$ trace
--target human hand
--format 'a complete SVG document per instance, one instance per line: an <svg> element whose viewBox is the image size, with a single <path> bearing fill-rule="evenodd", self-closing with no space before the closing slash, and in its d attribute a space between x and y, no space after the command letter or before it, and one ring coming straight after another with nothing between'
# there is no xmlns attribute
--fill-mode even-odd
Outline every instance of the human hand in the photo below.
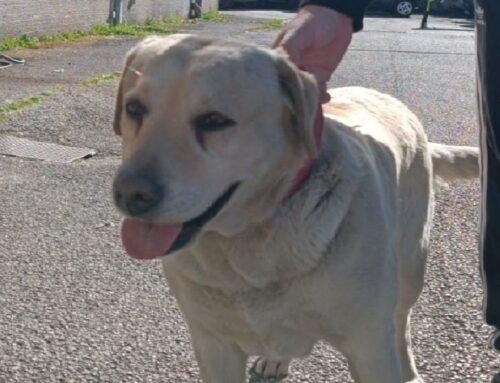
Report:
<svg viewBox="0 0 500 383"><path fill-rule="evenodd" d="M343 57L351 40L353 31L352 18L329 8L313 5L306 5L300 9L296 17L286 24L274 42L273 47L282 47L297 66L301 69L313 74L318 82L320 93L320 101L325 104L330 98L326 90L326 84Z"/></svg>

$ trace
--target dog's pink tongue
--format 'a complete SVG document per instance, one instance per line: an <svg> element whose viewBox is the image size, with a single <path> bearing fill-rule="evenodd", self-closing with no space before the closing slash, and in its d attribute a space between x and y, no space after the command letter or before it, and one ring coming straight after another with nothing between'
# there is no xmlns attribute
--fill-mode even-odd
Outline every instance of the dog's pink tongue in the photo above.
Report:
<svg viewBox="0 0 500 383"><path fill-rule="evenodd" d="M181 230L181 225L169 225L155 224L133 219L126 218L122 223L121 234L123 244L128 254L134 258L144 260L153 259L162 256L168 251L179 234Z"/></svg>

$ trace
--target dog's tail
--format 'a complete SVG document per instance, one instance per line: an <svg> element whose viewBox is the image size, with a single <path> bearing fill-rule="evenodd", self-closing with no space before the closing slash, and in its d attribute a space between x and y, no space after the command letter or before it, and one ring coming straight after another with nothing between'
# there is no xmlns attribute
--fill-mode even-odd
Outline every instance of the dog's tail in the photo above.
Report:
<svg viewBox="0 0 500 383"><path fill-rule="evenodd" d="M429 148L432 159L434 175L446 181L458 179L475 178L479 177L480 172L479 161L479 150L477 147L463 146L452 146L434 143L429 143Z"/></svg>

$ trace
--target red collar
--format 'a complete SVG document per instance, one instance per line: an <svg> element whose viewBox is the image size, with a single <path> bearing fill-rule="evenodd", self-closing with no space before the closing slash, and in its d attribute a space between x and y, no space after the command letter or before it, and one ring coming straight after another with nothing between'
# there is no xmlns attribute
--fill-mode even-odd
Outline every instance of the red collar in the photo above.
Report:
<svg viewBox="0 0 500 383"><path fill-rule="evenodd" d="M315 161L315 159L309 157L306 161L304 165L297 173L292 185L285 198L286 199L290 198L300 187L301 185L310 173L313 165ZM316 145L318 149L320 148L324 122L323 113L321 105L320 105L317 112L313 128L313 132Z"/></svg>

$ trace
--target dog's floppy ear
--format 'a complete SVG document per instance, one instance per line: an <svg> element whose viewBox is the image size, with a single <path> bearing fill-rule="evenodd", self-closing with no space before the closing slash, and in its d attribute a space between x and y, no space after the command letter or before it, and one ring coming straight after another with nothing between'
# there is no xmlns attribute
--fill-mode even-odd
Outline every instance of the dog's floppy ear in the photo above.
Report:
<svg viewBox="0 0 500 383"><path fill-rule="evenodd" d="M281 88L284 96L286 112L290 114L292 123L293 134L304 146L307 152L311 158L317 158L317 149L314 136L313 127L318 106L318 86L313 76L305 72L301 71L282 54L277 54L275 59Z"/></svg>
<svg viewBox="0 0 500 383"><path fill-rule="evenodd" d="M126 56L124 65L119 83L115 102L115 106L113 124L113 129L116 135L121 135L120 119L121 119L123 100L123 78L130 64L134 59L137 53L137 46L128 52Z"/></svg>

